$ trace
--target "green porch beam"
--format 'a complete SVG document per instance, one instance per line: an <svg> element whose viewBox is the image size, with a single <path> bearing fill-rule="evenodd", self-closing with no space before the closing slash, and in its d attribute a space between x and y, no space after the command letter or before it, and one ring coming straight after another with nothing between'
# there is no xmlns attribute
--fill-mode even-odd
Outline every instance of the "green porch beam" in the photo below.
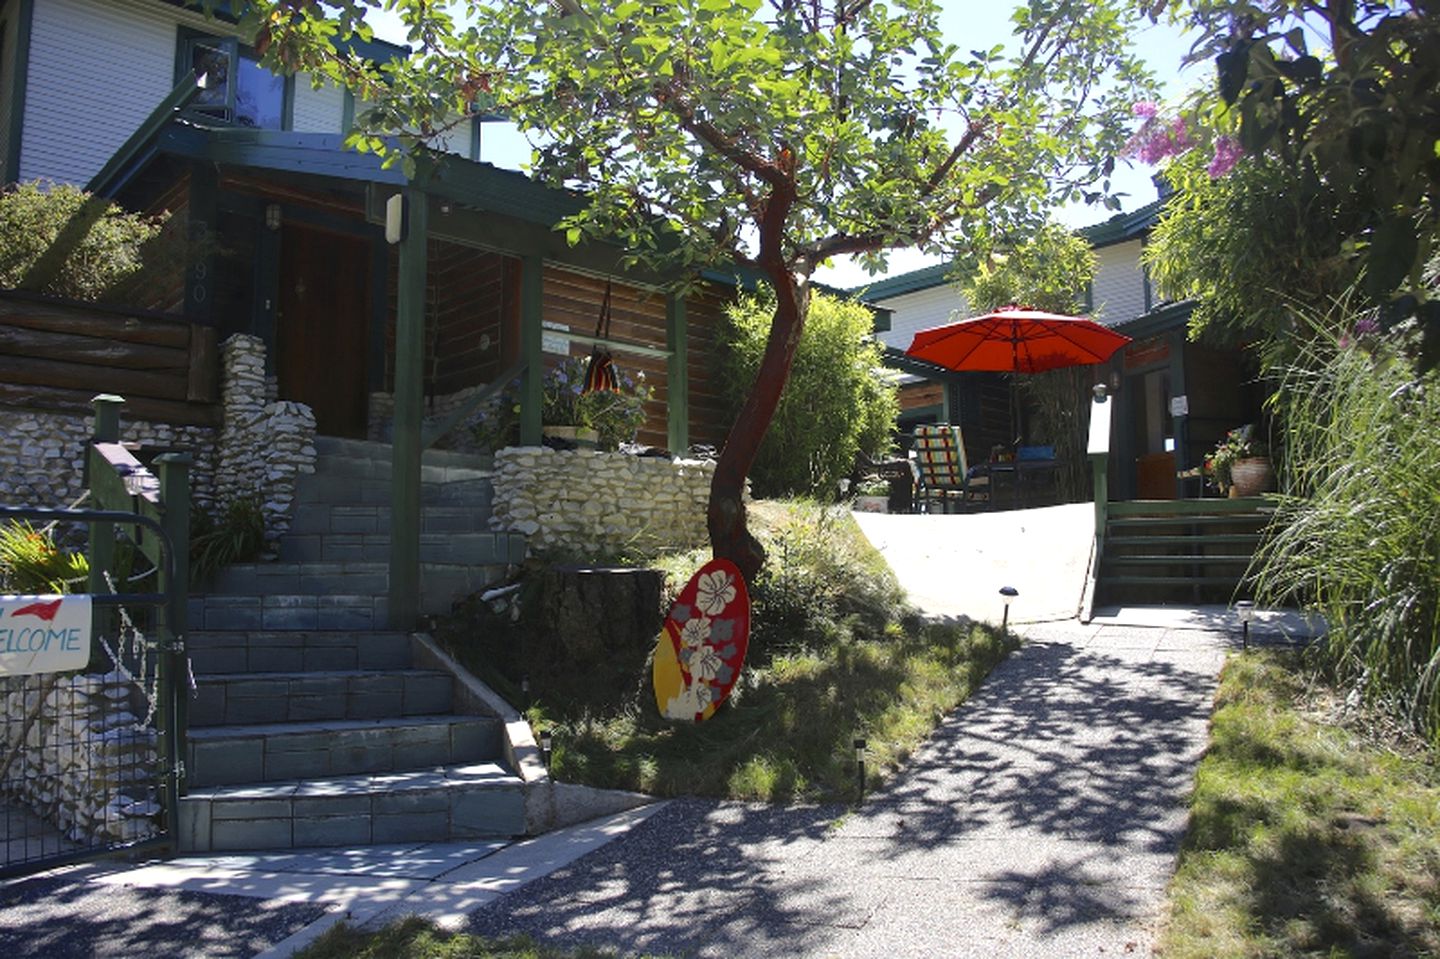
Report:
<svg viewBox="0 0 1440 959"><path fill-rule="evenodd" d="M420 609L421 452L422 446L425 303L429 206L425 185L429 171L418 171L415 180L403 192L406 223L399 247L392 452L391 541L389 572L389 622L394 629L412 630L418 622Z"/></svg>
<svg viewBox="0 0 1440 959"><path fill-rule="evenodd" d="M520 404L520 444L528 446L540 445L541 429L542 384L544 372L542 349L543 264L541 256L532 254L521 257L520 326L520 353L525 365Z"/></svg>
<svg viewBox="0 0 1440 959"><path fill-rule="evenodd" d="M3 163L3 180L0 185L15 183L20 178L21 148L24 131L24 116L26 104L31 40L34 11L34 0L19 0L18 7L11 7L18 12L9 22L8 27L15 32L15 56L10 68L12 72L11 101L5 155L0 159Z"/></svg>
<svg viewBox="0 0 1440 959"><path fill-rule="evenodd" d="M668 356L667 365L667 389L668 447L673 453L682 454L689 448L688 424L689 420L688 357L688 332L685 300L681 295L667 295L666 323Z"/></svg>

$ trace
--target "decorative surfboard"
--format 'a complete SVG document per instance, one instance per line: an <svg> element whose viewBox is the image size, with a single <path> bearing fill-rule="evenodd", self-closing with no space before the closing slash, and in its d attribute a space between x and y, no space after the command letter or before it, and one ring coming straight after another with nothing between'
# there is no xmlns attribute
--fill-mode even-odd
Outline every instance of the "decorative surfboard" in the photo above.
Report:
<svg viewBox="0 0 1440 959"><path fill-rule="evenodd" d="M711 717L732 691L740 673L748 646L750 602L741 571L730 560L714 559L703 566L679 593L664 623L654 656L653 679L659 713L670 719L700 722Z"/></svg>

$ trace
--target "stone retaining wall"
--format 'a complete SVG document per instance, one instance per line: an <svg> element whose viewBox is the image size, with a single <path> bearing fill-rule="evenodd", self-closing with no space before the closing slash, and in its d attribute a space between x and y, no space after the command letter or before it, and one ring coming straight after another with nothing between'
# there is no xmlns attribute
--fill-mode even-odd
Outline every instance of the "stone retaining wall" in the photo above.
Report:
<svg viewBox="0 0 1440 959"><path fill-rule="evenodd" d="M235 335L221 346L223 428L181 426L127 418L121 406L121 440L146 447L190 451L196 459L190 473L192 496L205 509L223 508L236 498L253 497L259 500L266 519L267 539L274 541L287 529L298 475L313 472L315 420L308 407L294 402L269 400L273 388L266 382L264 342L253 336ZM84 450L93 436L93 415L83 415L0 407L0 506L70 506L84 494Z"/></svg>
<svg viewBox="0 0 1440 959"><path fill-rule="evenodd" d="M117 671L103 675L82 675L51 677L31 676L0 679L0 761L13 757L0 782L0 793L23 804L74 841L87 845L134 841L154 835L160 807L154 792L158 735L130 710L135 686Z"/></svg>
<svg viewBox="0 0 1440 959"><path fill-rule="evenodd" d="M715 465L712 461L675 460L582 450L560 451L542 447L511 447L495 452L493 528L526 534L531 547L539 551L556 550L594 556L656 546L689 548L706 542L706 511Z"/></svg>

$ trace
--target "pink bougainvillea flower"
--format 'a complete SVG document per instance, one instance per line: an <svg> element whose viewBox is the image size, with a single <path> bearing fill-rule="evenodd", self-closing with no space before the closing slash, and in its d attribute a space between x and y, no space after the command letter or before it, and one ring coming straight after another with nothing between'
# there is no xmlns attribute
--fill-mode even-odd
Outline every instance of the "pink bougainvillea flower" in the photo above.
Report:
<svg viewBox="0 0 1440 959"><path fill-rule="evenodd" d="M1216 139L1213 158L1207 168L1207 172L1212 179L1217 179L1226 175L1235 167L1243 152L1237 140L1227 135Z"/></svg>
<svg viewBox="0 0 1440 959"><path fill-rule="evenodd" d="M1151 119L1155 117L1158 111L1158 104L1152 101L1137 101L1132 106L1132 111L1135 116Z"/></svg>

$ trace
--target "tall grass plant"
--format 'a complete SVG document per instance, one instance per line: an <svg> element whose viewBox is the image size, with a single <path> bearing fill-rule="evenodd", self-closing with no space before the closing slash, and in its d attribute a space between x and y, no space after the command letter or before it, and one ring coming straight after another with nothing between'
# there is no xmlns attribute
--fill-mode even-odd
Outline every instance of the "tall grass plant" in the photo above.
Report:
<svg viewBox="0 0 1440 959"><path fill-rule="evenodd" d="M1322 612L1332 629L1316 653L1332 677L1356 696L1405 718L1434 743L1440 743L1440 384L1417 378L1413 365L1389 340L1381 341L1370 317L1341 308L1327 320L1311 320L1314 328L1292 360L1268 365L1279 381L1273 402L1286 451L1285 485L1272 529L1257 555L1254 579L1258 599L1271 604L1304 605Z"/></svg>

